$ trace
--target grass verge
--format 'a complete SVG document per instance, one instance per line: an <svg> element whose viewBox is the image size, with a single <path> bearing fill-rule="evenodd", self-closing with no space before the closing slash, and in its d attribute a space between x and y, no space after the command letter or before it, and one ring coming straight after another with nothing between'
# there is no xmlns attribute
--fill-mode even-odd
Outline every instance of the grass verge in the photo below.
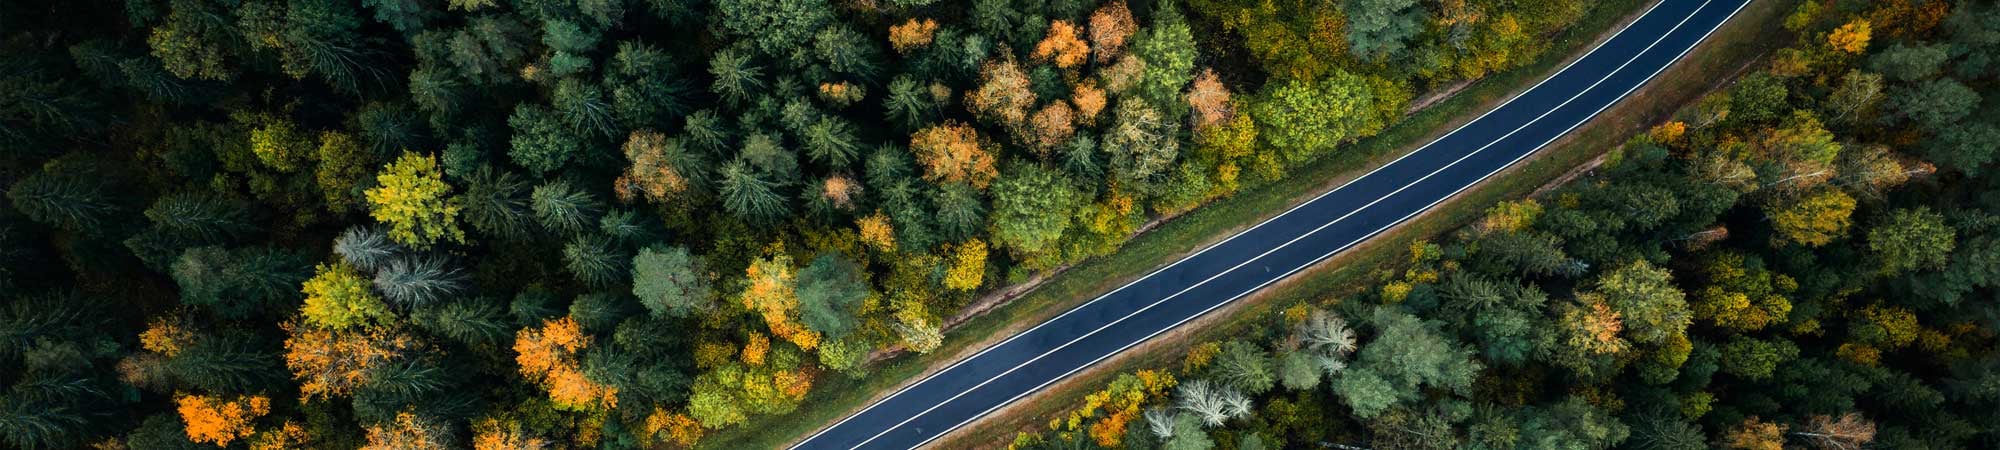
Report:
<svg viewBox="0 0 2000 450"><path fill-rule="evenodd" d="M1021 329L1043 321L1301 202L1408 152L1514 95L1579 55L1650 2L1645 0L1609 0L1601 2L1573 27L1555 38L1549 50L1534 63L1484 78L1453 95L1407 117L1380 134L1348 146L1334 154L1293 170L1283 180L1247 187L1226 200L1205 205L1135 237L1114 254L1080 263L1031 291L949 331L941 347L928 354L906 354L876 363L865 377L851 378L831 373L819 381L796 412L751 419L751 423L714 432L697 447L707 449L782 448L934 369L939 369ZM1220 329L1202 323L1240 324L1260 310L1271 302L1256 298L1304 298L1300 287L1342 283L1394 259L1398 246L1381 245L1436 233L1483 211L1465 206L1490 204L1497 195L1494 186L1510 186L1530 178L1545 181L1593 155L1566 158L1552 148L1509 171L1529 173L1496 178L1421 217L1265 292L1182 328ZM1045 404L1067 405L1073 396L1066 387L1101 381L1104 369L1159 358L1164 341L1181 341L1182 331L1135 349L1076 376L1044 393L1008 409L1036 410ZM1572 135L1573 140L1602 139L1624 135L1591 125ZM960 438L981 435L960 430L945 448L957 448L972 442ZM1594 125L1613 121L1622 108L1607 111ZM1712 51L1702 50L1681 65L1692 65ZM1648 94L1641 91L1624 103L1646 102ZM1769 8L1768 3L1790 3L1757 1L1750 8ZM1729 25L1734 30L1747 21L1745 16ZM1717 41L1730 40L1727 29L1716 36ZM1659 87L1678 69L1653 82Z"/></svg>
<svg viewBox="0 0 2000 450"><path fill-rule="evenodd" d="M1300 273L1274 287L1244 299L1059 383L932 444L936 448L1003 448L1017 432L1042 429L1050 418L1059 416L1120 373L1142 369L1176 367L1189 344L1226 339L1254 327L1266 325L1283 308L1300 302L1336 297L1370 287L1371 274L1403 264L1402 258L1409 243L1455 230L1483 216L1486 208L1497 201L1526 196L1612 149L1710 91L1722 87L1771 50L1789 43L1789 37L1778 24L1793 1L1755 1L1684 60L1590 123L1519 164L1393 230Z"/></svg>

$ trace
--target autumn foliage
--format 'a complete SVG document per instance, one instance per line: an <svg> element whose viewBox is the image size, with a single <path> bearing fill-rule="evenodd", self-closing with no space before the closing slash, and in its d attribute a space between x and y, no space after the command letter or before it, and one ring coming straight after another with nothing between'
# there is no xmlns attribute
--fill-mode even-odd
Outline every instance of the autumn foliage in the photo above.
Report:
<svg viewBox="0 0 2000 450"><path fill-rule="evenodd" d="M253 421L271 411L268 398L261 396L239 396L228 399L211 396L182 395L177 398L178 412L186 426L186 434L190 440L199 443L210 443L226 448L232 441L249 437L255 432Z"/></svg>
<svg viewBox="0 0 2000 450"><path fill-rule="evenodd" d="M1089 46L1078 35L1077 27L1067 21L1059 20L1051 23L1046 37L1035 46L1033 55L1037 60L1052 61L1057 67L1067 69L1074 68L1086 61L1090 53Z"/></svg>
<svg viewBox="0 0 2000 450"><path fill-rule="evenodd" d="M589 379L582 373L581 354L591 343L591 337L584 334L574 318L564 317L545 321L539 329L531 328L520 330L513 347L521 375L540 385L549 392L550 400L560 407L576 410L585 410L616 407L618 389Z"/></svg>
<svg viewBox="0 0 2000 450"><path fill-rule="evenodd" d="M966 183L983 190L997 176L996 157L986 149L976 131L970 126L957 123L947 123L918 131L911 137L911 147L924 171L925 179L943 182Z"/></svg>

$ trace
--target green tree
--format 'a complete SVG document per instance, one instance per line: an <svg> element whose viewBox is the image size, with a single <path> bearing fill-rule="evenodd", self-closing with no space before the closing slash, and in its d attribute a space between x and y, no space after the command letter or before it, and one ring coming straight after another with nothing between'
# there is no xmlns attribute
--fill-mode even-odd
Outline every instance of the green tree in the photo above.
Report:
<svg viewBox="0 0 2000 450"><path fill-rule="evenodd" d="M883 100L883 109L888 120L904 130L916 130L936 120L941 109L938 105L938 101L929 88L907 74L898 74L889 85L888 94Z"/></svg>
<svg viewBox="0 0 2000 450"><path fill-rule="evenodd" d="M1422 32L1422 22L1425 12L1414 0L1343 0L1340 7L1347 17L1346 35L1350 47L1355 54L1374 59L1401 54L1406 41Z"/></svg>
<svg viewBox="0 0 2000 450"><path fill-rule="evenodd" d="M986 210L979 191L970 185L962 183L950 183L939 186L931 192L931 200L937 209L935 217L942 240L955 241L973 238L985 225L984 217Z"/></svg>
<svg viewBox="0 0 2000 450"><path fill-rule="evenodd" d="M434 157L406 151L395 161L386 166L376 177L376 187L364 192L371 205L371 216L379 222L390 225L389 236L399 243L419 249L427 248L442 240L462 243L464 235L458 224L458 214L462 208L457 197L451 195L451 186L445 183Z"/></svg>
<svg viewBox="0 0 2000 450"><path fill-rule="evenodd" d="M1941 78L1919 82L1912 86L1892 90L1887 102L1888 106L1902 116L1930 130L1945 130L1971 114L1981 101L1980 94L1957 80Z"/></svg>
<svg viewBox="0 0 2000 450"><path fill-rule="evenodd" d="M1899 42L1887 46L1870 58L1869 67L1872 71L1877 72L1897 80L1911 82L1930 78L1939 72L1950 56L1948 46L1943 44L1918 45L1912 46Z"/></svg>
<svg viewBox="0 0 2000 450"><path fill-rule="evenodd" d="M1692 313L1681 290L1673 284L1671 273L1644 260L1638 260L1607 272L1598 278L1592 287L1594 292L1601 295L1608 304L1622 315L1626 333L1633 341L1645 344L1656 344L1683 333L1692 321Z"/></svg>
<svg viewBox="0 0 2000 450"><path fill-rule="evenodd" d="M599 87L575 78L565 78L557 83L551 95L551 102L555 110L563 119L569 130L573 130L583 135L604 138L612 137L619 132L620 127L614 106Z"/></svg>
<svg viewBox="0 0 2000 450"><path fill-rule="evenodd" d="M766 175L761 174L743 159L739 159L724 166L720 172L720 191L724 205L730 213L743 218L760 221L773 221L791 214L790 206L784 197L776 191L781 186L776 182L768 180Z"/></svg>
<svg viewBox="0 0 2000 450"><path fill-rule="evenodd" d="M463 197L465 219L475 229L490 236L505 238L524 238L534 225L530 201L531 183L511 172L495 169L489 166L483 166L467 177L467 188Z"/></svg>
<svg viewBox="0 0 2000 450"><path fill-rule="evenodd" d="M1198 55L1195 40L1189 27L1176 7L1171 3L1162 3L1157 10L1152 24L1136 36L1132 44L1132 53L1145 61L1145 70L1135 92L1154 107L1166 111L1166 116L1178 118L1186 115L1187 107L1180 99L1180 94L1194 76L1194 62Z"/></svg>
<svg viewBox="0 0 2000 450"><path fill-rule="evenodd" d="M1791 109L1788 98L1789 92L1782 80L1761 72L1745 77L1729 90L1729 119L1741 123L1757 123L1779 118Z"/></svg>
<svg viewBox="0 0 2000 450"><path fill-rule="evenodd" d="M192 191L161 196L143 213L159 229L187 241L213 243L249 234L256 229L249 215L250 209L244 204L201 191Z"/></svg>
<svg viewBox="0 0 2000 450"><path fill-rule="evenodd" d="M684 247L671 247L663 250L652 248L641 249L632 261L633 293L655 317L687 317L714 307L714 294L701 258L692 254Z"/></svg>
<svg viewBox="0 0 2000 450"><path fill-rule="evenodd" d="M824 335L830 340L841 339L854 330L857 325L860 304L871 294L870 288L858 265L835 253L823 253L797 273L796 290L802 320L807 327Z"/></svg>
<svg viewBox="0 0 2000 450"><path fill-rule="evenodd" d="M531 205L536 217L545 228L569 235L574 235L588 230L590 226L595 224L603 210L602 204L589 193L573 187L568 181L559 179L543 184L535 188L531 196Z"/></svg>
<svg viewBox="0 0 2000 450"><path fill-rule="evenodd" d="M96 178L87 178L71 173L61 173L45 169L20 180L11 187L7 194L16 209L31 219L55 227L74 232L93 233L100 231L100 226L122 209L104 192L105 186Z"/></svg>
<svg viewBox="0 0 2000 450"><path fill-rule="evenodd" d="M819 30L815 35L812 48L817 59L833 72L870 80L875 79L880 69L881 50L878 41L847 26L833 25Z"/></svg>
<svg viewBox="0 0 2000 450"><path fill-rule="evenodd" d="M813 161L837 169L846 167L858 158L860 144L854 135L855 131L851 123L844 119L830 115L822 118L806 128L801 139L807 154Z"/></svg>
<svg viewBox="0 0 2000 450"><path fill-rule="evenodd" d="M631 259L609 237L597 234L584 234L577 236L564 245L562 252L566 267L578 280L595 287L604 287L617 283L630 272L626 265Z"/></svg>
<svg viewBox="0 0 2000 450"><path fill-rule="evenodd" d="M1222 350L1213 363L1216 377L1226 386L1254 395L1263 393L1271 389L1276 383L1278 375L1267 352L1253 344L1242 341L1231 341L1223 345Z"/></svg>
<svg viewBox="0 0 2000 450"><path fill-rule="evenodd" d="M246 318L252 314L297 301L296 287L308 277L309 264L305 258L283 250L267 248L248 248L228 250L217 247L197 247L186 251L172 265L171 274L180 287L182 302L187 305L206 307L225 317Z"/></svg>
<svg viewBox="0 0 2000 450"><path fill-rule="evenodd" d="M1329 151L1337 145L1377 133L1394 117L1400 113L1409 96L1402 88L1386 80L1335 70L1327 76L1313 81L1289 81L1269 84L1261 94L1250 103L1250 113L1258 125L1258 136L1281 153L1288 163L1296 164Z"/></svg>
<svg viewBox="0 0 2000 450"><path fill-rule="evenodd" d="M1473 377L1483 366L1472 358L1472 351L1418 318L1390 305L1375 308L1371 321L1377 329L1377 338L1360 349L1353 365L1334 380L1333 391L1361 418L1373 418L1393 405L1416 400L1425 387L1451 390L1462 393L1470 390Z"/></svg>
<svg viewBox="0 0 2000 450"><path fill-rule="evenodd" d="M528 103L521 103L507 121L514 130L508 154L516 164L536 174L546 174L559 170L572 159L583 152L581 145L585 140L574 132L545 107Z"/></svg>
<svg viewBox="0 0 2000 450"><path fill-rule="evenodd" d="M1942 269L1956 244L1955 230L1946 224L1943 216L1925 207L1896 210L1882 223L1870 229L1867 235L1868 249L1878 258L1884 270L1895 272L1914 270L1935 270Z"/></svg>
<svg viewBox="0 0 2000 450"><path fill-rule="evenodd" d="M750 100L753 94L762 90L764 86L762 67L754 64L749 54L739 48L732 47L718 52L710 58L708 72L714 78L709 89L714 93L733 104L740 104Z"/></svg>
<svg viewBox="0 0 2000 450"><path fill-rule="evenodd" d="M1051 258L1061 242L1070 223L1068 213L1083 205L1085 200L1060 173L1035 164L1013 163L992 189L994 207L990 219L995 244L1007 248L1032 266L1049 267L1056 263Z"/></svg>
<svg viewBox="0 0 2000 450"><path fill-rule="evenodd" d="M451 266L445 257L434 255L422 255L394 259L377 271L373 279L373 287L389 300L403 307L416 307L440 303L465 290L466 276L460 269Z"/></svg>
<svg viewBox="0 0 2000 450"><path fill-rule="evenodd" d="M824 0L718 0L715 4L715 10L723 29L752 43L764 54L784 58L811 48L806 42L820 30L834 22L831 6Z"/></svg>
<svg viewBox="0 0 2000 450"><path fill-rule="evenodd" d="M1738 335L1732 337L1722 348L1721 371L1725 373L1754 381L1770 379L1780 365L1799 356L1800 349L1790 341L1780 338L1765 340Z"/></svg>

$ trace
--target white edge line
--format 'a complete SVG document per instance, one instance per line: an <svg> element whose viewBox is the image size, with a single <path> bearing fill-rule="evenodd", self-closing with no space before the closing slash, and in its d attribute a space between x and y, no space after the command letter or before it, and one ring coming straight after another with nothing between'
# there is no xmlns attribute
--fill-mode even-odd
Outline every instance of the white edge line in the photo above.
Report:
<svg viewBox="0 0 2000 450"><path fill-rule="evenodd" d="M1594 54L1629 28L1646 17L1659 6L1669 0L1658 0L1651 4L1626 26L1596 44L1591 50L1567 63L1562 67L1528 88L1445 134L1423 145L1338 186L1323 192L1280 213L1171 263L1066 311L1027 330L1020 332L903 387L792 445L788 449L796 449L829 431L927 381L982 355L1099 301L1117 293L1130 286L1173 268L1210 250L1227 244L1235 239L1304 207L1430 147L1491 114L1502 109L1560 75L1579 62Z"/></svg>
<svg viewBox="0 0 2000 450"><path fill-rule="evenodd" d="M1198 313L1152 333L1143 338L1123 346L1118 349L1097 358L1085 364L1080 366L1013 397L962 422L938 433L916 445L916 447L921 447L959 428L1000 408L1008 405L1022 397L1039 390L1047 385L1064 379L1078 371L1091 367L1105 359L1123 352L1133 346L1148 341L1159 334L1173 329L1186 322L1203 316L1215 309L1228 304L1243 296L1253 293L1274 282L1283 280L1298 271L1316 264L1324 259L1371 238L1390 228L1401 224L1410 218L1423 213L1440 203L1454 197L1465 190L1477 185L1493 175L1510 167L1522 159L1535 153L1548 144L1567 135L1571 131L1593 119L1604 110L1617 104L1632 92L1647 84L1661 72L1679 62L1680 59L1697 47L1724 24L1734 17L1744 7L1748 5L1751 1L1745 1L1708 32L1693 45L1684 50L1665 65L1657 69L1644 80L1623 93L1615 100L1607 104L1575 124L1550 139L1545 141L1534 149L1524 153L1508 163L1503 165L1472 183L1468 184L1416 211L1411 213L1360 238L1350 242L1313 260L1308 263L1288 271L1280 276L1261 283L1257 286L1236 295L1224 301L1211 306ZM1704 7L1710 2L1704 1ZM1561 106L1551 109L1559 109Z"/></svg>

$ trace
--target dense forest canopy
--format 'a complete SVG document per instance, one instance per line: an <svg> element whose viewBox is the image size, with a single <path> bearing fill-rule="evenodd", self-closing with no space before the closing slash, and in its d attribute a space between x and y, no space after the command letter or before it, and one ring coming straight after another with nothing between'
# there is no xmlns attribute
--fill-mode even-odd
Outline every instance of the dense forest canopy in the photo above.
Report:
<svg viewBox="0 0 2000 450"><path fill-rule="evenodd" d="M1013 442L1013 449L1142 448L1603 449L1940 449L2000 447L2000 302L2000 195L2000 177L1994 177L1994 84L2000 73L2000 10L1988 1L1807 1L1785 6L1782 24L1797 40L1770 53L1748 74L1611 152L1600 167L1545 193L1492 206L1480 220L1434 241L1414 241L1394 269L1377 271L1361 289L1329 288L1338 296L1276 306L1220 341L1194 343L1172 366L1135 368L1084 394L1082 404Z"/></svg>
<svg viewBox="0 0 2000 450"><path fill-rule="evenodd" d="M1125 1L1067 0L159 0L52 2L0 0L0 259L0 442L15 448L356 448L678 447L696 445L705 432L796 409L817 378L865 375L871 351L935 349L947 318L985 291L1114 250L1140 227L1285 173L1397 121L1417 93L1531 62L1551 34L1578 20L1591 2L1561 0Z"/></svg>

